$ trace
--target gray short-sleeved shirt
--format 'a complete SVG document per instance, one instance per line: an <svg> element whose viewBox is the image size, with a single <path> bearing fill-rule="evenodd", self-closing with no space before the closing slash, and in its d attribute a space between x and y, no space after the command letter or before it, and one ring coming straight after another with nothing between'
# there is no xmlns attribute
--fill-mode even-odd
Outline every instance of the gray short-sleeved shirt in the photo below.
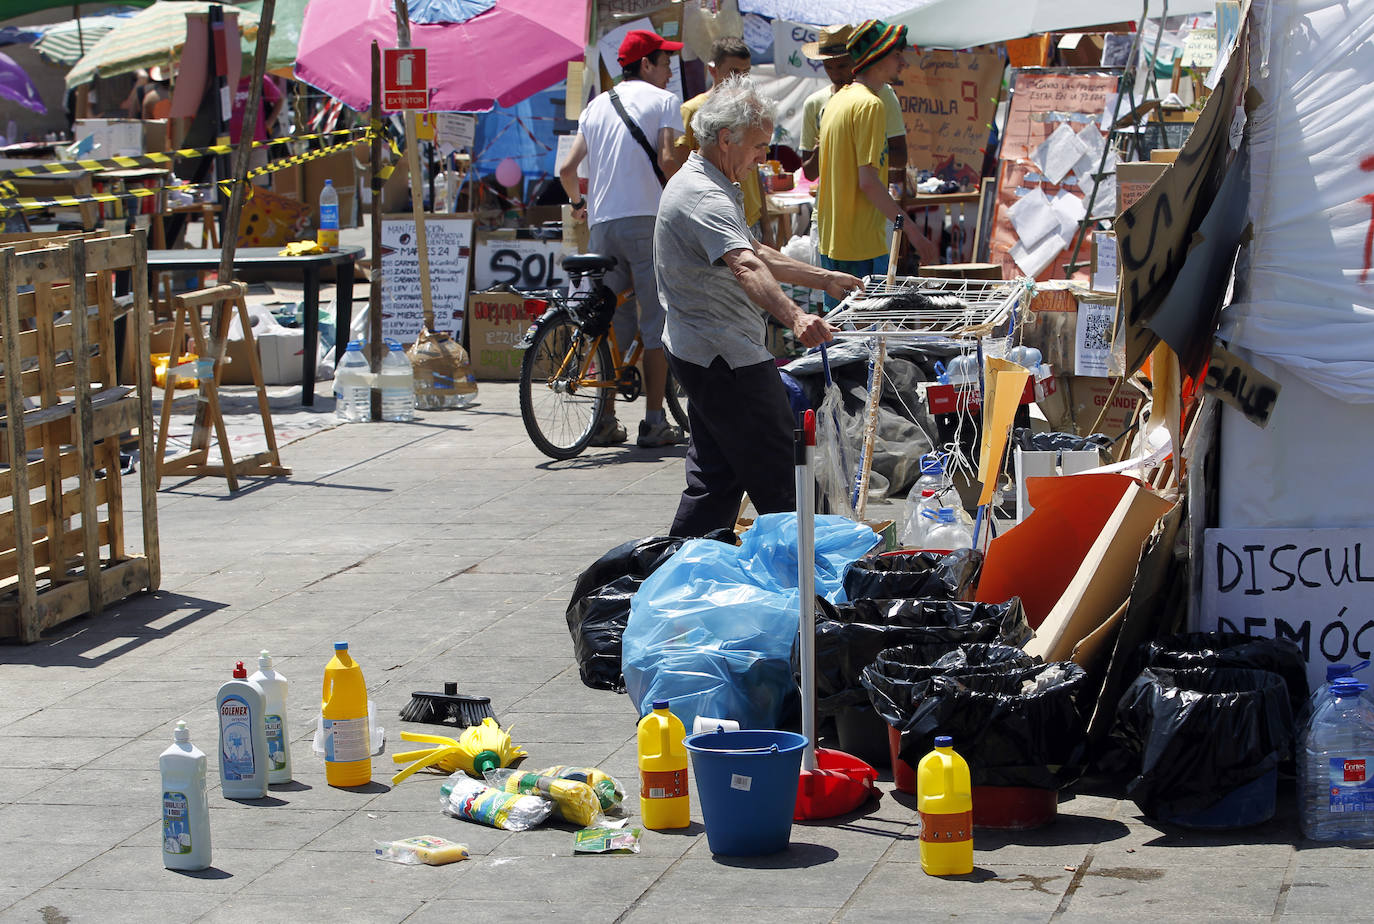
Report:
<svg viewBox="0 0 1374 924"><path fill-rule="evenodd" d="M719 355L732 369L773 359L765 347L766 313L752 302L721 257L732 250L755 249L755 242L744 221L741 190L718 169L695 151L665 186L656 219L654 243L655 269L660 299L666 311L664 344L675 357L702 366L709 366Z"/></svg>

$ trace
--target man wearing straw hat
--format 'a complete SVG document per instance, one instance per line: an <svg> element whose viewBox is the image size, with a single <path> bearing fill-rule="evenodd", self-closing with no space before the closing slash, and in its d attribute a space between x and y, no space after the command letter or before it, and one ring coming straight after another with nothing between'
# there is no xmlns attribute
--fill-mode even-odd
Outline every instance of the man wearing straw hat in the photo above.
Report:
<svg viewBox="0 0 1374 924"><path fill-rule="evenodd" d="M822 113L819 143L820 187L817 201L818 245L823 267L859 276L886 274L888 266L888 229L902 209L889 193L885 108L878 93L883 85L895 80L903 67L902 52L907 48L906 26L889 25L880 20L868 20L856 26L846 44L852 64L854 82L835 93ZM936 262L936 248L908 221L903 232L923 262ZM839 301L827 294L826 308L834 307Z"/></svg>
<svg viewBox="0 0 1374 924"><path fill-rule="evenodd" d="M775 104L762 96L749 77L733 77L715 88L694 116L692 124L700 145L666 185L656 220L654 242L658 288L666 308L665 341L669 363L689 398L690 440L686 463L686 486L669 533L675 536L702 536L714 529L733 526L746 491L759 514L795 510L791 432L796 425L780 375L764 343L767 314L788 327L805 347L816 346L833 338L833 328L819 316L805 312L781 291L778 280L819 289L840 298L863 285L858 278L794 260L758 242L746 227L738 181L763 161L772 135Z"/></svg>

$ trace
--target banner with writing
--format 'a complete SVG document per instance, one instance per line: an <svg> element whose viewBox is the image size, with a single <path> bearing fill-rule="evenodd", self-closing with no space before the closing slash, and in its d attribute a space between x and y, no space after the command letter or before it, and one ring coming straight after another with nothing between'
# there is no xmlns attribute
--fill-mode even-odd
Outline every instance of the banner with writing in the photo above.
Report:
<svg viewBox="0 0 1374 924"><path fill-rule="evenodd" d="M1285 528L1281 529L1209 529L1204 532L1203 597L1198 630L1237 632L1256 637L1290 639L1300 648L1307 663L1309 684L1314 687L1324 682L1327 664L1353 664L1374 656L1374 532L1366 528ZM1367 544L1370 561L1363 561Z"/></svg>
<svg viewBox="0 0 1374 924"><path fill-rule="evenodd" d="M1001 55L994 51L912 50L905 52L906 67L893 87L900 102L907 131L908 165L975 188L980 181L991 121L996 111L1003 67Z"/></svg>
<svg viewBox="0 0 1374 924"><path fill-rule="evenodd" d="M385 217L382 224L382 335L404 343L414 342L423 325L418 248L413 217ZM431 294L436 331L448 331L455 339L461 338L468 287L473 221L470 217L429 216L425 219Z"/></svg>
<svg viewBox="0 0 1374 924"><path fill-rule="evenodd" d="M773 43L774 65L778 77L813 77L826 78L823 62L809 58L801 53L801 45L818 40L819 27L778 19L773 21Z"/></svg>
<svg viewBox="0 0 1374 924"><path fill-rule="evenodd" d="M479 236L475 250L473 270L473 287L475 291L484 291L503 284L522 291L545 289L560 289L566 287L567 279L561 268L564 246L560 239L537 240Z"/></svg>

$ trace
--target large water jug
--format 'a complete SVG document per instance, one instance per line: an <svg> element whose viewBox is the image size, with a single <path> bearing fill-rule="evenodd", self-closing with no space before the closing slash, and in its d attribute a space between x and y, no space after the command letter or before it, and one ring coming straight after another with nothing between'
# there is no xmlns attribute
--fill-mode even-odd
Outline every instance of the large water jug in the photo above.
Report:
<svg viewBox="0 0 1374 924"><path fill-rule="evenodd" d="M1374 710L1362 695L1369 687L1349 676L1332 681L1328 698L1318 706L1303 733L1299 762L1300 820L1304 836L1317 841L1374 842L1374 750Z"/></svg>

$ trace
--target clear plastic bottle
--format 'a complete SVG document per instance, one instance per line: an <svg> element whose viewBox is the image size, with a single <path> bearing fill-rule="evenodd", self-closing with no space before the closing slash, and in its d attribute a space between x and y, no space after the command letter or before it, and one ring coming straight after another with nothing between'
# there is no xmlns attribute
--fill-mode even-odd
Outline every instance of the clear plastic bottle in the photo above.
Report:
<svg viewBox="0 0 1374 924"><path fill-rule="evenodd" d="M973 547L973 521L962 507L940 506L933 511L933 525L928 527L925 536L925 548L947 551Z"/></svg>
<svg viewBox="0 0 1374 924"><path fill-rule="evenodd" d="M1321 703L1304 730L1299 758L1300 821L1303 834L1311 840L1366 843L1374 840L1374 748L1374 710L1363 696L1368 687L1349 676L1332 681L1328 698Z"/></svg>
<svg viewBox="0 0 1374 924"><path fill-rule="evenodd" d="M388 350L382 360L377 380L381 396L381 418L388 421L407 422L414 419L415 378L412 365L401 344L388 338Z"/></svg>
<svg viewBox="0 0 1374 924"><path fill-rule="evenodd" d="M191 742L185 721L178 721L174 733L174 743L161 754L159 761L162 793L163 841L163 860L166 868L180 870L202 870L211 865L211 841L207 794L207 756Z"/></svg>
<svg viewBox="0 0 1374 924"><path fill-rule="evenodd" d="M344 355L335 371L334 382L334 392L336 404L336 416L340 419L349 422L367 421L370 417L370 396L373 377L360 341L349 341Z"/></svg>
<svg viewBox="0 0 1374 924"><path fill-rule="evenodd" d="M268 651L264 649L259 654L257 671L247 679L262 689L264 700L264 720L267 744L268 785L289 783L293 780L286 703L288 684L287 679L273 668L273 661Z"/></svg>
<svg viewBox="0 0 1374 924"><path fill-rule="evenodd" d="M326 251L337 251L339 244L339 233L340 223L338 195L332 184L332 179L325 179L325 185L320 194L319 203L317 243Z"/></svg>
<svg viewBox="0 0 1374 924"><path fill-rule="evenodd" d="M1342 664L1331 664L1326 666L1326 682L1314 690L1305 706L1303 713L1298 718L1300 726L1305 727L1317 710L1329 697L1332 684L1338 679L1346 677L1353 677L1358 672L1369 666L1371 662L1367 660L1354 665ZM1367 702L1374 706L1374 699L1367 690L1364 697Z"/></svg>
<svg viewBox="0 0 1374 924"><path fill-rule="evenodd" d="M944 469L943 463L938 454L932 453L920 456L919 465L920 476L913 488L913 492L931 491L940 499L945 499L953 489L953 484L951 479Z"/></svg>
<svg viewBox="0 0 1374 924"><path fill-rule="evenodd" d="M902 530L899 539L903 546L916 549L929 547L927 540L927 535L931 527L935 526L934 512L939 506L935 491L929 488L922 489L918 486L912 488L908 495L905 507Z"/></svg>

